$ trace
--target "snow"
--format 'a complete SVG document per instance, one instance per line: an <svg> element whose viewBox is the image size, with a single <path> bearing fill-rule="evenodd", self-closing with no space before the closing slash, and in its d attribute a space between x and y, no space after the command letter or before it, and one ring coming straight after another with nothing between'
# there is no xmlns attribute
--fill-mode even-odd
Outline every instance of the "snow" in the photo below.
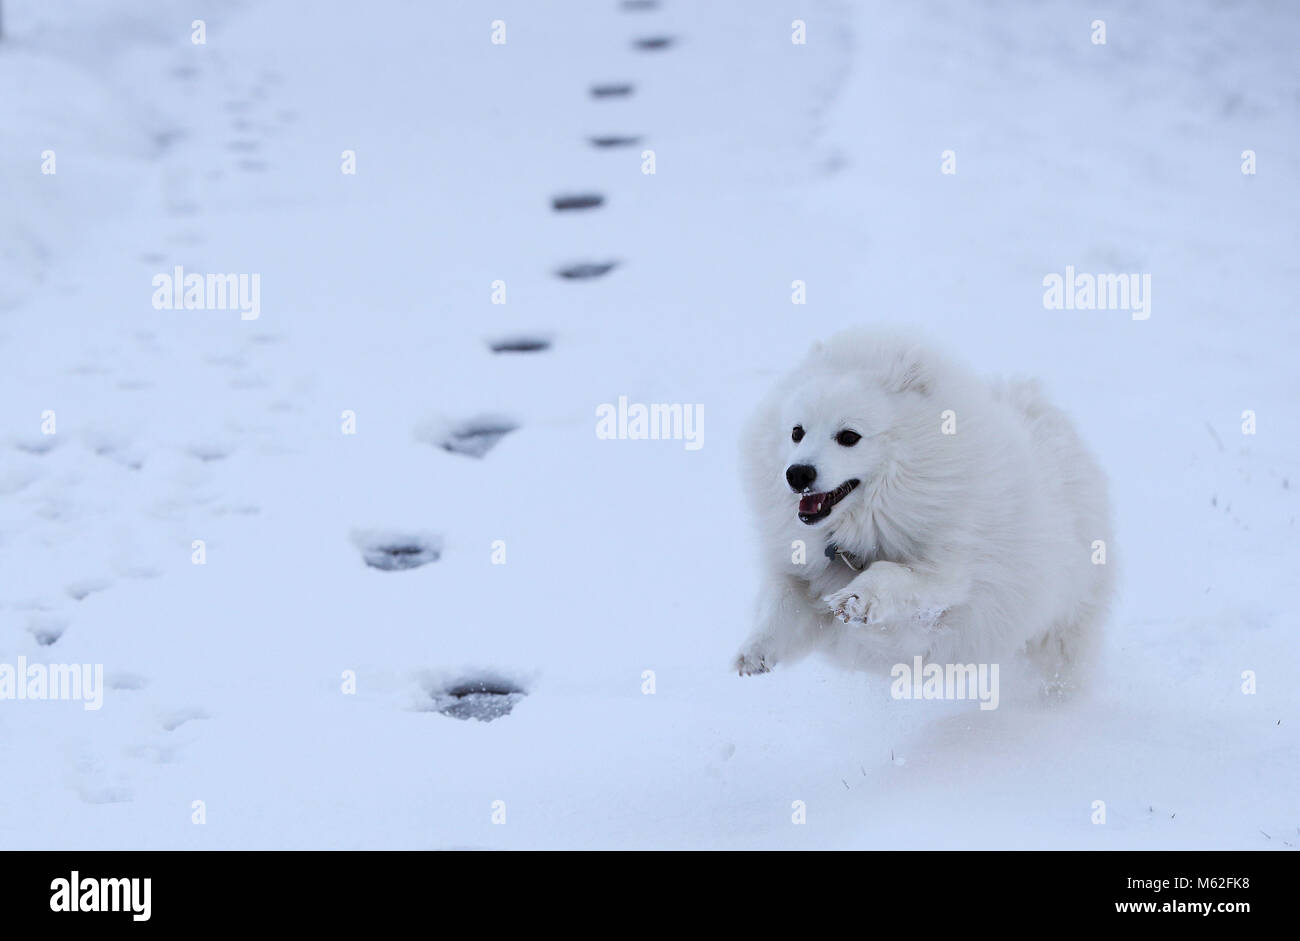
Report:
<svg viewBox="0 0 1300 941"><path fill-rule="evenodd" d="M854 847L1288 848L1300 841L1296 493L1300 480L1296 319L1300 10L1270 3L872 4L722 0L624 12L618 4L371 1L344 17L294 3L241 4L207 13L207 45L191 44L192 4L7 0L0 56L0 662L103 663L108 688L97 712L77 702L0 701L0 847L28 848ZM886 678L838 672L818 659L741 680L727 666L747 632L756 577L737 471L738 429L755 397L815 339L857 323L906 324L987 374L1037 374L1073 417L1112 477L1122 589L1092 695L1061 707L890 700ZM1151 273L1151 313L1044 310L1042 278L1065 269ZM619 400L703 405L702 445L597 438L595 409ZM260 274L262 312L154 309L151 278L185 271ZM446 431L486 419L518 426L481 453L444 448ZM487 723L438 711L494 712L473 683L508 691L510 712ZM578 281L555 276L563 266L616 262L611 271ZM554 197L602 194L602 207L553 212ZM543 338L545 351L492 353L490 342ZM623 83L632 95L592 97L591 86ZM807 22L807 45L790 43L794 15ZM588 138L627 136L640 143L596 148ZM1090 42L1092 20L1107 21L1107 45ZM1245 149L1258 152L1258 174L1239 172ZM57 152L57 174L40 174L43 150ZM792 281L806 282L808 304L791 304ZM366 564L387 545L391 571Z"/></svg>

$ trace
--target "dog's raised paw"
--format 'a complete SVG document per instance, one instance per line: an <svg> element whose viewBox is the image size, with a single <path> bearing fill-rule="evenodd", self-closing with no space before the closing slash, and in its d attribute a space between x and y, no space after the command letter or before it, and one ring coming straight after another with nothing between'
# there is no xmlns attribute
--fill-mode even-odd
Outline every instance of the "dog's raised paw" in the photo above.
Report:
<svg viewBox="0 0 1300 941"><path fill-rule="evenodd" d="M842 622L847 623L852 621L867 622L871 611L871 605L869 601L864 600L856 590L847 588L826 596L823 600L830 610L832 614Z"/></svg>
<svg viewBox="0 0 1300 941"><path fill-rule="evenodd" d="M877 625L898 620L907 609L903 602L888 591L876 586L865 588L859 585L852 585L822 599L834 616L844 623L857 623Z"/></svg>

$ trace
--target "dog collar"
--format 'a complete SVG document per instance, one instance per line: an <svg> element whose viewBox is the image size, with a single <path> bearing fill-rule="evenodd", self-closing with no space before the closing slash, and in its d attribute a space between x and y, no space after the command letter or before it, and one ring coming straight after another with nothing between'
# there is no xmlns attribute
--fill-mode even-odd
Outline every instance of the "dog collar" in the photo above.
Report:
<svg viewBox="0 0 1300 941"><path fill-rule="evenodd" d="M834 542L828 544L825 550L825 556L829 559L833 559L837 556L851 569L856 572L861 571L869 567L870 560L858 560L856 565L854 559L850 554L839 548Z"/></svg>

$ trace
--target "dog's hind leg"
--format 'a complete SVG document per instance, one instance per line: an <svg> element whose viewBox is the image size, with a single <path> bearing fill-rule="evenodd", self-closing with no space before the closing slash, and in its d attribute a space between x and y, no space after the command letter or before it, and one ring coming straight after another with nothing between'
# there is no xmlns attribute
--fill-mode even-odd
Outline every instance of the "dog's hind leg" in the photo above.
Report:
<svg viewBox="0 0 1300 941"><path fill-rule="evenodd" d="M1041 679L1041 692L1044 699L1056 701L1065 699L1084 688L1097 660L1105 612L1086 604L1071 617L1059 620L1042 635L1026 643L1025 653Z"/></svg>

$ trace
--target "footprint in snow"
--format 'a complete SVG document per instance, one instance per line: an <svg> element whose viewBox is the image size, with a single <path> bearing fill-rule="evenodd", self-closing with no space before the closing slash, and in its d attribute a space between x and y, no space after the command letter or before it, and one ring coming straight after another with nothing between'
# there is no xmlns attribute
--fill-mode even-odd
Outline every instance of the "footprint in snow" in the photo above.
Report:
<svg viewBox="0 0 1300 941"><path fill-rule="evenodd" d="M633 93L635 87L629 83L596 84L590 88L590 94L593 98L600 99L627 97Z"/></svg>
<svg viewBox="0 0 1300 941"><path fill-rule="evenodd" d="M511 423L491 420L466 425L452 431L449 437L442 442L443 449L449 452L467 455L472 457L481 458L499 443L503 437L517 428Z"/></svg>
<svg viewBox="0 0 1300 941"><path fill-rule="evenodd" d="M604 204L604 196L597 194L584 193L580 194L569 194L552 197L552 204L553 210L558 212L584 210L600 207Z"/></svg>
<svg viewBox="0 0 1300 941"><path fill-rule="evenodd" d="M553 343L549 337L530 335L513 335L489 341L488 345L493 353L527 353L547 351Z"/></svg>
<svg viewBox="0 0 1300 941"><path fill-rule="evenodd" d="M556 270L556 275L567 280L588 280L598 278L603 276L615 268L620 262L614 261L606 262L584 262L567 265Z"/></svg>
<svg viewBox="0 0 1300 941"><path fill-rule="evenodd" d="M416 439L434 444L447 452L481 458L494 447L508 434L518 429L518 423L504 416L492 415L482 415L449 427L441 423L429 423L416 430Z"/></svg>
<svg viewBox="0 0 1300 941"><path fill-rule="evenodd" d="M65 587L66 594L75 601L82 601L91 594L105 590L112 584L110 579L103 578L86 578L71 583Z"/></svg>
<svg viewBox="0 0 1300 941"><path fill-rule="evenodd" d="M119 439L106 435L93 435L88 437L87 443L92 452L97 456L109 459L131 470L140 470L144 462L144 455L123 439Z"/></svg>
<svg viewBox="0 0 1300 941"><path fill-rule="evenodd" d="M675 38L666 36L654 36L639 38L633 41L633 47L640 51L657 51L669 48L675 43Z"/></svg>
<svg viewBox="0 0 1300 941"><path fill-rule="evenodd" d="M45 615L34 615L29 618L27 630L40 646L53 646L65 632L69 624L68 619L52 615Z"/></svg>
<svg viewBox="0 0 1300 941"><path fill-rule="evenodd" d="M148 683L147 679L140 675L128 672L114 672L108 674L105 679L109 689L125 691L136 691L144 689Z"/></svg>
<svg viewBox="0 0 1300 941"><path fill-rule="evenodd" d="M164 731L171 732L190 721L207 719L211 716L204 710L197 708L187 708L174 711L164 717L162 721L161 726Z"/></svg>
<svg viewBox="0 0 1300 941"><path fill-rule="evenodd" d="M596 148L605 149L621 147L636 146L641 142L642 138L638 136L623 136L612 135L608 136L593 136L588 138L589 143Z"/></svg>
<svg viewBox="0 0 1300 941"><path fill-rule="evenodd" d="M353 533L353 542L361 552L365 565L384 571L401 571L416 568L438 560L442 552L442 540L437 534L366 530Z"/></svg>
<svg viewBox="0 0 1300 941"><path fill-rule="evenodd" d="M234 448L218 443L208 443L206 444L196 444L189 447L186 452L191 456L205 463L209 463L222 460L230 456Z"/></svg>
<svg viewBox="0 0 1300 941"><path fill-rule="evenodd" d="M38 456L50 453L55 447L57 443L55 435L35 435L16 439L13 443L14 447L18 450L28 454Z"/></svg>
<svg viewBox="0 0 1300 941"><path fill-rule="evenodd" d="M493 674L481 674L434 687L429 693L433 701L432 711L457 719L489 722L509 714L526 695L526 691L519 685L499 675Z"/></svg>

